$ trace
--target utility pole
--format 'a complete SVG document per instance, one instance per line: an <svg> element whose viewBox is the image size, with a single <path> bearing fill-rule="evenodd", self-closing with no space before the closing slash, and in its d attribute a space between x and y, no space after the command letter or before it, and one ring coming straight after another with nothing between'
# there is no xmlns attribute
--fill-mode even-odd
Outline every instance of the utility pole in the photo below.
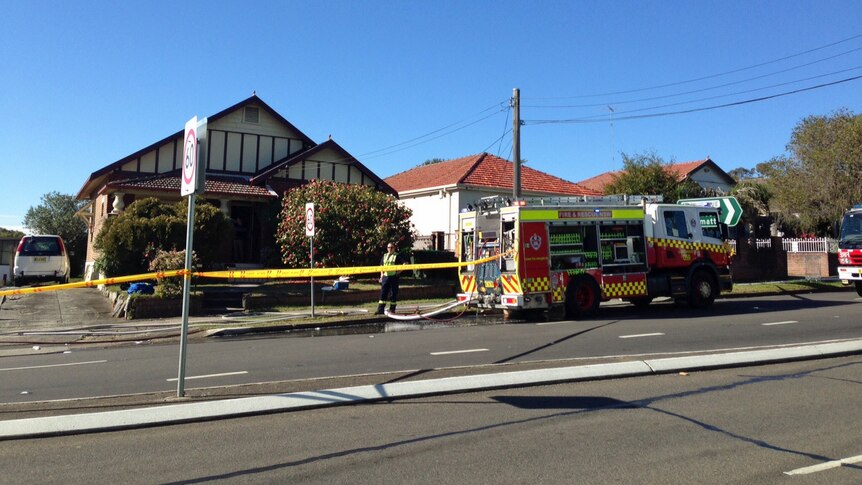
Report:
<svg viewBox="0 0 862 485"><path fill-rule="evenodd" d="M517 200L521 198L521 169L520 146L520 127L521 123L520 116L520 92L518 88L514 88L512 101L513 109L513 160L514 164L513 193L513 199Z"/></svg>

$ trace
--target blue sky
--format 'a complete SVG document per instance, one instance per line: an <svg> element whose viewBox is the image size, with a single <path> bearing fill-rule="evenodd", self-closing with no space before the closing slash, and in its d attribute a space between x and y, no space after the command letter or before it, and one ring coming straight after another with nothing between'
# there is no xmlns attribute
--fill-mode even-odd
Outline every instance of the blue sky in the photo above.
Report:
<svg viewBox="0 0 862 485"><path fill-rule="evenodd" d="M90 173L176 131L193 115L209 116L249 96L254 92L316 142L329 136L383 178L434 158L454 158L486 151L511 159L511 114L507 107L514 87L521 89L521 155L532 167L575 182L621 166L621 155L654 152L667 161L690 161L710 156L723 168L750 167L783 153L793 128L804 116L830 113L841 107L862 113L861 79L754 103L682 114L626 120L626 116L692 110L779 94L862 75L862 1L470 1L354 1L58 2L0 0L4 15L0 32L0 151L0 227L20 228L24 213L49 191L76 194ZM590 123L539 123L535 120L590 120Z"/></svg>

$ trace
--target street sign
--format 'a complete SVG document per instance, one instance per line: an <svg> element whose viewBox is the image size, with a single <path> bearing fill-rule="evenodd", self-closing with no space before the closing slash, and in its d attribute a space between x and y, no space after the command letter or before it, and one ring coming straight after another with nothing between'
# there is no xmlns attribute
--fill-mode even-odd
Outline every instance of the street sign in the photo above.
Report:
<svg viewBox="0 0 862 485"><path fill-rule="evenodd" d="M181 184L181 196L186 196L192 194L200 194L204 192L205 182L205 167L200 167L202 160L205 164L207 141L206 143L207 129L207 119L198 122L196 115L185 124Z"/></svg>
<svg viewBox="0 0 862 485"><path fill-rule="evenodd" d="M306 236L313 237L315 233L314 203L308 202L305 207L305 230Z"/></svg>
<svg viewBox="0 0 862 485"><path fill-rule="evenodd" d="M741 206L735 197L729 196L727 197L689 199L682 199L678 201L679 204L703 207L710 207L719 209L721 216L721 222L729 226L737 226L742 215L742 210Z"/></svg>

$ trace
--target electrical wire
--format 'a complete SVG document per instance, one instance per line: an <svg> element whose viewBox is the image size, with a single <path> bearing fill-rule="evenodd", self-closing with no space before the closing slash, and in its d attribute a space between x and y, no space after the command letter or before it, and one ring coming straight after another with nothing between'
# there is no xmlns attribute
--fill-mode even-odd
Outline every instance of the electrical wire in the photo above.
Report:
<svg viewBox="0 0 862 485"><path fill-rule="evenodd" d="M701 81L737 73L776 63L815 52L860 38L862 34L856 34L856 35L834 42L801 52L764 62L745 67L692 79L647 87L627 90L593 94L563 97L527 98L532 100L537 99L580 99L634 93L688 84Z"/></svg>
<svg viewBox="0 0 862 485"><path fill-rule="evenodd" d="M503 138L506 136L509 122L509 116L512 112L511 105L510 108L507 112L506 118L504 122L504 131L500 138L499 139L500 144L498 147L497 152L497 156L499 156ZM492 145L493 147L493 142L489 147L488 150ZM487 148L486 150L483 151L487 151ZM511 131L511 129L508 130Z"/></svg>
<svg viewBox="0 0 862 485"><path fill-rule="evenodd" d="M754 103L791 95L862 79L862 75L831 82L772 95L724 104L678 111L619 117L615 117L614 121L652 118L657 117L662 117L706 111ZM589 119L584 118L580 119L546 120L524 120L524 124L538 125L538 124L597 123L603 123L605 120Z"/></svg>

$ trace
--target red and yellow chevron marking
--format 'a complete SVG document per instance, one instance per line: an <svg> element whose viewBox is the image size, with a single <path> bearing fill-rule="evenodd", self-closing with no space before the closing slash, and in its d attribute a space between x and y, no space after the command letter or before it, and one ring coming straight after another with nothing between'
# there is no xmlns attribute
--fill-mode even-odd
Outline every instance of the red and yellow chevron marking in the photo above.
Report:
<svg viewBox="0 0 862 485"><path fill-rule="evenodd" d="M518 294L522 293L521 287L519 279L517 275L507 275L503 274L501 277L501 281L504 293L509 294L515 293Z"/></svg>
<svg viewBox="0 0 862 485"><path fill-rule="evenodd" d="M603 293L606 298L614 298L638 296L643 296L647 295L646 280L641 280L639 281L632 281L616 283L608 283L603 286Z"/></svg>
<svg viewBox="0 0 862 485"><path fill-rule="evenodd" d="M525 278L523 287L525 293L530 292L547 292L551 291L550 278L548 277L540 277L538 278Z"/></svg>
<svg viewBox="0 0 862 485"><path fill-rule="evenodd" d="M565 286L558 286L554 288L552 295L552 302L563 302L565 299Z"/></svg>
<svg viewBox="0 0 862 485"><path fill-rule="evenodd" d="M471 275L461 275L460 280L462 291L466 293L471 293L476 292L476 283L475 278Z"/></svg>
<svg viewBox="0 0 862 485"><path fill-rule="evenodd" d="M695 242L655 238L648 238L648 242L658 248L676 248L692 250L704 250L719 253L730 253L730 249L729 245L723 244L716 244L699 242Z"/></svg>

